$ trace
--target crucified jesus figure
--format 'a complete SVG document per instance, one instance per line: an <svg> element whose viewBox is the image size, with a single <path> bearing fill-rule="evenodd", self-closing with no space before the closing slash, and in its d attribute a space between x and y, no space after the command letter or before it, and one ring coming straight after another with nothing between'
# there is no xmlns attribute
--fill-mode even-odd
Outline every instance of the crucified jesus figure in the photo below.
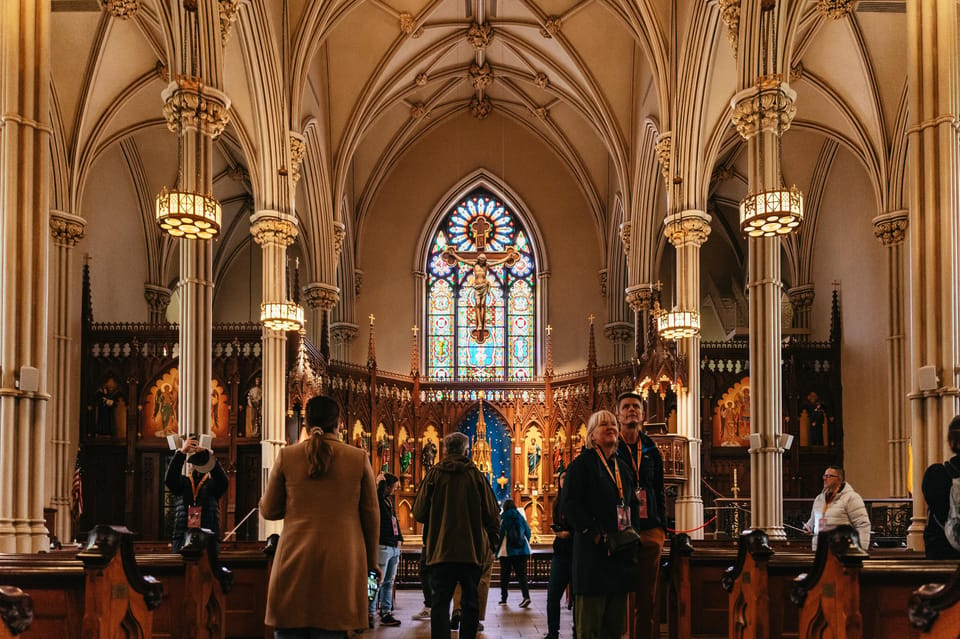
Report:
<svg viewBox="0 0 960 639"><path fill-rule="evenodd" d="M443 261L452 266L458 263L463 263L471 266L473 272L466 284L472 289L474 297L472 311L474 328L470 332L471 337L479 344L483 344L489 337L490 332L486 327L487 322L486 313L488 301L494 284L488 276L488 268L502 263L512 267L520 257L520 253L511 247L503 253L497 253L490 257L483 252L477 253L475 258L471 260L471 253L460 253L448 246L442 254Z"/></svg>

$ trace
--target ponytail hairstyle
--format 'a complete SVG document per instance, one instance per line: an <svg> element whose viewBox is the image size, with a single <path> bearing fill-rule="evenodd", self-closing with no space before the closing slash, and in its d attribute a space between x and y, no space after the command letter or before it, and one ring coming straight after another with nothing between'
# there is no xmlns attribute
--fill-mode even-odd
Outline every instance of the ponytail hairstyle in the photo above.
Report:
<svg viewBox="0 0 960 639"><path fill-rule="evenodd" d="M399 477L391 473L385 472L382 481L379 481L377 488L378 496L382 498L384 495L386 489L398 483L399 481Z"/></svg>
<svg viewBox="0 0 960 639"><path fill-rule="evenodd" d="M329 468L333 453L330 441L322 437L324 433L335 431L339 414L339 407L333 399L323 396L317 396L308 400L306 407L306 421L311 433L306 445L309 470L309 476L314 479L322 477Z"/></svg>

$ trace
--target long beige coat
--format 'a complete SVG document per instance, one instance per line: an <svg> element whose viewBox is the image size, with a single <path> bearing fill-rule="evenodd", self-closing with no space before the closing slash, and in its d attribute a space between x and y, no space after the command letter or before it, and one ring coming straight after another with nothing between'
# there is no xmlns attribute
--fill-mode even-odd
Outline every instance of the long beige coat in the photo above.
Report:
<svg viewBox="0 0 960 639"><path fill-rule="evenodd" d="M270 474L268 484L259 506L262 515L269 520L284 519L284 526L270 577L265 622L279 628L309 627L335 631L366 628L368 603L366 590L367 574L376 564L377 546L379 535L379 509L373 472L364 451L339 442L333 434L326 434L334 451L329 471L319 479L309 479L305 442L281 449Z"/></svg>

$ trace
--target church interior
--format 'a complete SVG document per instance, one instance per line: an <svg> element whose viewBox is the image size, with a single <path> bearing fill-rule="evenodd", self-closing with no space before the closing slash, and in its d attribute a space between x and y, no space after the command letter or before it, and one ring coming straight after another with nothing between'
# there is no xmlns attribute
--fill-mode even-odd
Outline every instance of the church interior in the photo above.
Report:
<svg viewBox="0 0 960 639"><path fill-rule="evenodd" d="M956 272L960 263L960 87L957 4L946 0L9 0L0 9L3 117L0 127L3 245L0 254L0 553L34 553L79 538L99 524L127 526L140 552L168 552L172 500L163 485L171 435L208 434L231 483L221 504L220 533L252 548L283 528L254 511L278 450L305 437L304 402L321 393L339 402L341 441L365 449L375 470L399 475L398 513L405 536L419 538L410 507L424 473L443 456L443 435L461 430L499 500L514 499L547 549L559 474L583 448L588 417L630 389L645 394L646 426L664 456L672 530L733 549L744 529L764 531L772 542L808 545L801 528L827 465L839 465L870 507L875 540L921 553L928 511L919 485L925 467L949 458L947 424L960 410L960 313Z"/></svg>

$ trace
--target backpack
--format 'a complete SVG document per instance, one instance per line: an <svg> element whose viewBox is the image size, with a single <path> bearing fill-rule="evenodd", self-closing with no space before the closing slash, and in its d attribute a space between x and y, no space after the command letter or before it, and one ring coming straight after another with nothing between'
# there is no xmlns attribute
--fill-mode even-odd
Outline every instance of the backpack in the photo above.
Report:
<svg viewBox="0 0 960 639"><path fill-rule="evenodd" d="M953 478L950 492L948 517L943 524L944 532L946 538L949 544L955 549L960 551L960 473L957 473L949 463L946 464L948 471Z"/></svg>
<svg viewBox="0 0 960 639"><path fill-rule="evenodd" d="M525 546L525 539L519 523L515 521L506 528L506 533L507 549L523 549Z"/></svg>

